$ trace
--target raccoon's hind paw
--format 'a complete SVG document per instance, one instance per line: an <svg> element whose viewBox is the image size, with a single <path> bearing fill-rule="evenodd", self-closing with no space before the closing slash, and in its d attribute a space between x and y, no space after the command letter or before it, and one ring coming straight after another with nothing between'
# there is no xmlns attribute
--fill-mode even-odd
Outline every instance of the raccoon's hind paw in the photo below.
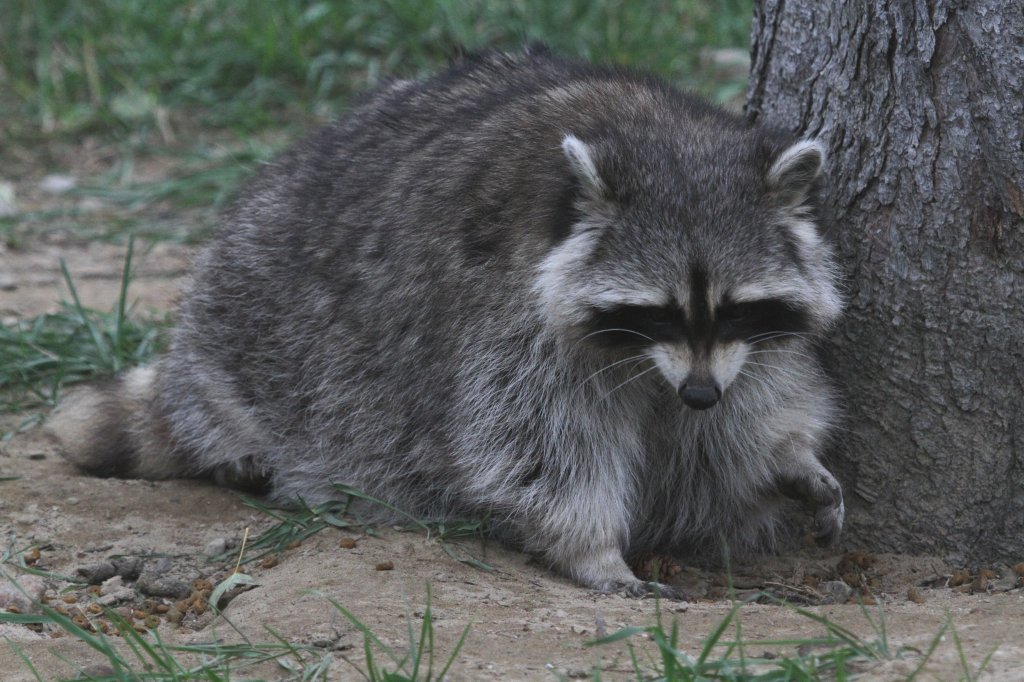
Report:
<svg viewBox="0 0 1024 682"><path fill-rule="evenodd" d="M841 533L845 516L845 507L841 485L828 470L819 465L816 469L809 471L804 475L786 478L780 481L779 489L785 496L801 501L813 513L817 530L815 540L819 546L831 546L837 543Z"/></svg>

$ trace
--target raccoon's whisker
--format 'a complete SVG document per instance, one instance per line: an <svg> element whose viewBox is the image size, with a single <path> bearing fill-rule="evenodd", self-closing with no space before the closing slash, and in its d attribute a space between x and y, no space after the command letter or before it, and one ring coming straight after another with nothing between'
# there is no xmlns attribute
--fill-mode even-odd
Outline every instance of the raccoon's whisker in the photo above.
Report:
<svg viewBox="0 0 1024 682"><path fill-rule="evenodd" d="M747 352L747 356L754 355L776 353L783 353L796 355L802 358L813 359L813 356L802 351L790 349L767 348Z"/></svg>
<svg viewBox="0 0 1024 682"><path fill-rule="evenodd" d="M774 339L788 337L805 338L809 339L814 338L813 334L802 332L765 332L767 333L758 334L750 337L745 340L748 344L753 345Z"/></svg>
<svg viewBox="0 0 1024 682"><path fill-rule="evenodd" d="M577 392L584 385L600 374L615 367L631 361L641 361L648 358L646 354L639 354L637 355L631 356L606 365L594 372L580 382L579 386L577 386Z"/></svg>
<svg viewBox="0 0 1024 682"><path fill-rule="evenodd" d="M749 378L757 381L761 384L767 389L768 393L774 393L773 386L769 382L753 373L745 371L742 369L738 370L738 374L745 376Z"/></svg>
<svg viewBox="0 0 1024 682"><path fill-rule="evenodd" d="M657 364L652 366L627 379L616 386L603 396L601 400L605 400L618 390L627 384L632 382L657 368Z"/></svg>
<svg viewBox="0 0 1024 682"><path fill-rule="evenodd" d="M792 355L801 360L805 360L810 363L815 363L816 359L810 354L798 351L778 349L765 349L763 350L753 351L746 353L747 357L764 354L777 353L785 353L788 355Z"/></svg>
<svg viewBox="0 0 1024 682"><path fill-rule="evenodd" d="M810 336L814 335L810 332L779 329L770 329L753 335L748 338L757 338L761 336L776 335Z"/></svg>
<svg viewBox="0 0 1024 682"><path fill-rule="evenodd" d="M744 365L762 367L782 372L788 372L789 368L774 365L747 360Z"/></svg>
<svg viewBox="0 0 1024 682"><path fill-rule="evenodd" d="M606 329L600 329L587 334L579 339L573 346L574 347L589 338L603 333L616 332L625 332L639 336L653 343L656 341L653 338L649 336L631 329L621 328L608 328Z"/></svg>

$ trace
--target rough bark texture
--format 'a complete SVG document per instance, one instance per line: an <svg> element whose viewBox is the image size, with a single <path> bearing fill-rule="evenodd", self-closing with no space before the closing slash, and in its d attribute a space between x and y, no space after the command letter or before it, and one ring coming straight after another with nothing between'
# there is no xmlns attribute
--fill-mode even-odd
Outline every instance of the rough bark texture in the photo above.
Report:
<svg viewBox="0 0 1024 682"><path fill-rule="evenodd" d="M848 315L830 343L831 365L844 391L849 414L831 461L848 494L847 545L866 549L937 553L962 561L1022 560L1024 547L1024 171L1024 3L1005 0L867 0L847 3L812 0L759 0L754 19L749 114L825 140L831 151L826 205L848 278Z"/></svg>

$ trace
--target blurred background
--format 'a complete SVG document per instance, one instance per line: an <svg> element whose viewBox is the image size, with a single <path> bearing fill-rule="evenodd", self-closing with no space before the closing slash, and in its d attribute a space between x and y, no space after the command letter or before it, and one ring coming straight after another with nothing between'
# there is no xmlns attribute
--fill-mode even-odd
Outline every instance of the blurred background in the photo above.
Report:
<svg viewBox="0 0 1024 682"><path fill-rule="evenodd" d="M540 40L567 54L649 70L725 104L739 104L745 89L752 0L674 0L643 2L624 0L521 0L505 2L474 0L289 1L231 0L4 0L0 23L0 236L10 242L38 220L26 181L48 179L42 190L73 193L95 199L86 206L108 205L217 208L255 163L273 154L302 131L341 112L353 94L373 86L382 76L420 76L442 66L457 47L510 46ZM91 236L116 237L135 228L151 236L184 239L201 237L209 222L204 216L172 226L158 213L142 227L131 215L118 214L113 225L99 227L93 214L80 227ZM158 168L139 168L140 160L161 158Z"/></svg>

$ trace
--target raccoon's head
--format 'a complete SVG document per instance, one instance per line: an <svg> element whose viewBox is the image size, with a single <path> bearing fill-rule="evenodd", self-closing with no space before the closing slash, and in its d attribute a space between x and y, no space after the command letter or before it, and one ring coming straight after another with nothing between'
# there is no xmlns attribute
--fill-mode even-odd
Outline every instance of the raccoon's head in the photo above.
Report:
<svg viewBox="0 0 1024 682"><path fill-rule="evenodd" d="M824 147L815 140L773 142L779 138L746 130L733 137L721 135L658 147L648 141L614 137L586 141L568 133L560 145L576 188L576 212L568 235L552 248L540 266L536 287L549 320L579 340L623 357L648 357L689 408L706 409L715 405L743 370L757 344L778 345L822 331L836 319L841 310L832 255L813 221L813 190L824 160Z"/></svg>

